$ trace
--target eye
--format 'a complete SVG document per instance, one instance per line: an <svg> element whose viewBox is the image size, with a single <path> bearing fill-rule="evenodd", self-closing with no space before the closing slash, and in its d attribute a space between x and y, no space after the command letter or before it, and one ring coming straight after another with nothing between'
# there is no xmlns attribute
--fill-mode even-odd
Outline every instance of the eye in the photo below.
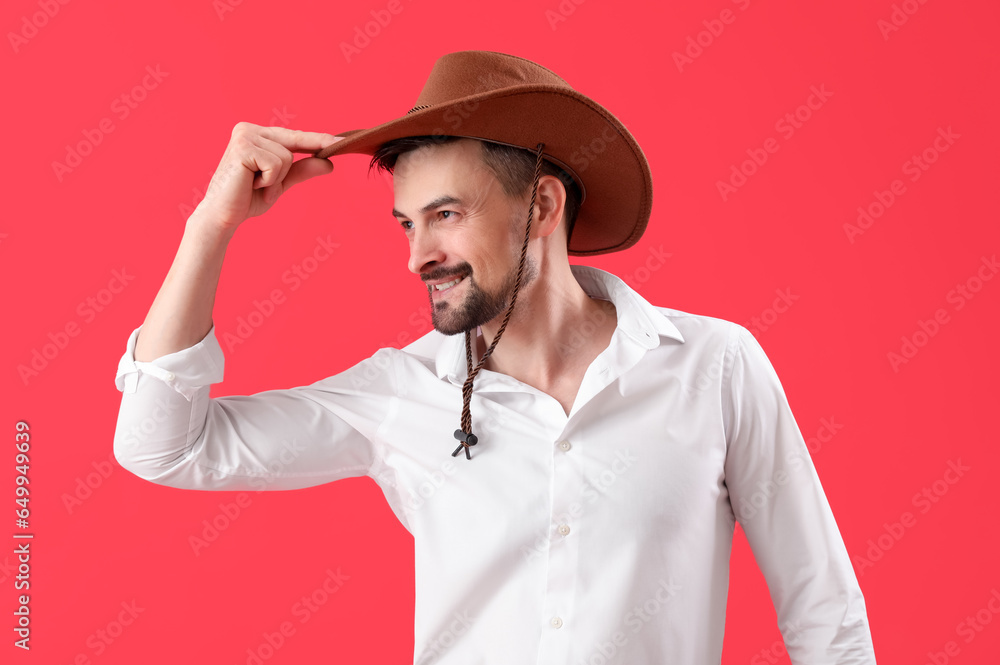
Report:
<svg viewBox="0 0 1000 665"><path fill-rule="evenodd" d="M405 230L408 231L408 230L412 230L412 226L409 227L405 225L409 224L412 225L412 222L408 220L405 220L400 222L401 227Z"/></svg>
<svg viewBox="0 0 1000 665"><path fill-rule="evenodd" d="M447 215L451 215L455 214L454 211L446 210L442 210L439 214L443 216ZM446 219L449 217L445 217Z"/></svg>

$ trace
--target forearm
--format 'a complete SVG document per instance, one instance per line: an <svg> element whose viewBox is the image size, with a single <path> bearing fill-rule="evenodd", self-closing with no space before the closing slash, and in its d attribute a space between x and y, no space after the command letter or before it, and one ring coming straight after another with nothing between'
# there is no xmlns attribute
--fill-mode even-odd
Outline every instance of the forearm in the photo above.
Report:
<svg viewBox="0 0 1000 665"><path fill-rule="evenodd" d="M135 346L135 361L148 362L170 353L189 348L204 338L212 326L212 313L225 252L236 229L224 230L199 207L188 219L183 236L171 267L144 321Z"/></svg>

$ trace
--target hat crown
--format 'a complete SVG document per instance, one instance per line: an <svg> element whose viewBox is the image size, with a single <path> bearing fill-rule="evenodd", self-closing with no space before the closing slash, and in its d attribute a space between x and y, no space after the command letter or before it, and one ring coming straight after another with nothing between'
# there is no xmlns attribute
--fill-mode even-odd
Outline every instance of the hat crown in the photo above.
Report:
<svg viewBox="0 0 1000 665"><path fill-rule="evenodd" d="M526 59L502 53L486 51L462 51L442 55L435 63L415 104L407 113L454 101L474 95L527 85L545 85L571 88L566 81L550 70Z"/></svg>
<svg viewBox="0 0 1000 665"><path fill-rule="evenodd" d="M374 127L337 132L342 139L326 146L314 154L319 160L346 153L373 155L389 141L414 136L457 136L522 148L533 153L540 142L544 144L543 158L565 170L580 186L584 198L579 209L568 249L569 255L581 256L614 252L633 246L643 233L649 220L652 201L652 179L648 161L629 129L607 109L576 90L551 70L518 56L488 51L462 51L441 55L434 64L417 99L416 106L404 114Z"/></svg>

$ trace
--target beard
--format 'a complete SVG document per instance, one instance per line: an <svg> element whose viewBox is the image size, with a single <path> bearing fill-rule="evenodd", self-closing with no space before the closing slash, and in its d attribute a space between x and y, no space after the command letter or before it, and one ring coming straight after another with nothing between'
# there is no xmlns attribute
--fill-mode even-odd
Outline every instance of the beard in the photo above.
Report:
<svg viewBox="0 0 1000 665"><path fill-rule="evenodd" d="M474 329L497 318L506 312L513 294L517 276L517 268L520 257L519 247L511 270L506 274L500 287L494 291L484 289L476 280L471 267L467 262L461 263L450 273L432 277L438 279L453 275L465 274L466 294L463 301L456 303L446 300L435 303L430 293L432 323L435 329L445 335L453 335ZM519 299L525 286L532 281L537 274L537 266L529 254L525 259L525 266L519 291Z"/></svg>

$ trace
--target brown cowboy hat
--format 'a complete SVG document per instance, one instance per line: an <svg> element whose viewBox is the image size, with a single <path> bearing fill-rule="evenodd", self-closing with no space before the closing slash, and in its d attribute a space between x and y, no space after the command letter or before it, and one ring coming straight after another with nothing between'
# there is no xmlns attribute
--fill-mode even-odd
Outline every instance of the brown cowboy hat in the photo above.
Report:
<svg viewBox="0 0 1000 665"><path fill-rule="evenodd" d="M393 139L412 136L460 136L515 146L534 152L538 143L544 143L543 158L565 170L579 184L583 197L568 249L569 255L584 256L624 250L636 243L644 231L651 211L652 185L650 169L643 152L627 128L604 107L576 91L551 70L520 57L490 51L462 51L443 55L436 61L414 106L403 116L371 128L345 131L335 135L347 137L316 153L320 159L343 153L373 154L381 144Z"/></svg>

